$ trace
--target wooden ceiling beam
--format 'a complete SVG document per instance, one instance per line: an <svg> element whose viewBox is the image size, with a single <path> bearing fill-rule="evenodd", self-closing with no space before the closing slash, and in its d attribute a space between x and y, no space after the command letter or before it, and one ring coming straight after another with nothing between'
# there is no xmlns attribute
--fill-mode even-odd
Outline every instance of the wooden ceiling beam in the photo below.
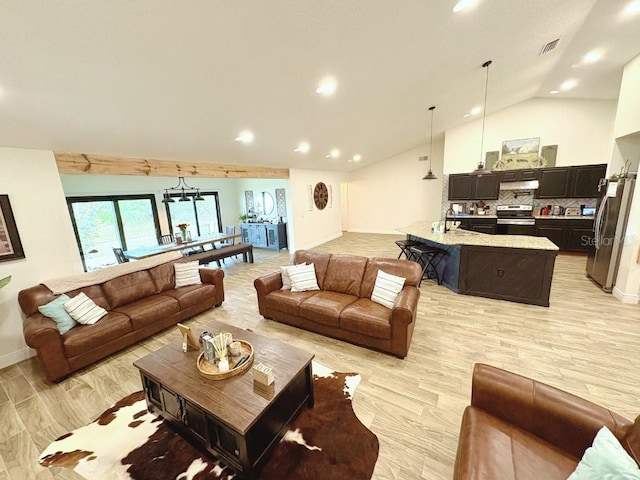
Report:
<svg viewBox="0 0 640 480"><path fill-rule="evenodd" d="M122 175L176 177L245 178L289 179L289 168L284 168L191 162L119 157L74 153L66 153L54 152L58 170L62 174Z"/></svg>

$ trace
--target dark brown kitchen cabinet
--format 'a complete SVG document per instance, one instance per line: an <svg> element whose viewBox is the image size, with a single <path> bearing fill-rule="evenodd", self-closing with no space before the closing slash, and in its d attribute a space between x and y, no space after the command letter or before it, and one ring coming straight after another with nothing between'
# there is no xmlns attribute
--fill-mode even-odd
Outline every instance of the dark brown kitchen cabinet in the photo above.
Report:
<svg viewBox="0 0 640 480"><path fill-rule="evenodd" d="M571 174L569 194L568 196L574 198L595 198L599 197L598 186L601 178L605 178L607 166L606 164L601 164L597 165L588 165L571 167Z"/></svg>
<svg viewBox="0 0 640 480"><path fill-rule="evenodd" d="M561 251L579 252L588 252L593 245L593 219L546 219L536 218L536 236L545 236L560 248Z"/></svg>
<svg viewBox="0 0 640 480"><path fill-rule="evenodd" d="M449 177L449 200L468 200L472 198L472 194L473 192L475 177L465 174L451 174Z"/></svg>
<svg viewBox="0 0 640 480"><path fill-rule="evenodd" d="M508 170L500 172L500 182L511 182L522 181L535 180L537 177L537 171L534 169L518 169L514 170Z"/></svg>
<svg viewBox="0 0 640 480"><path fill-rule="evenodd" d="M499 194L499 175L493 174L485 175L478 177L473 175L463 174L453 174L449 176L449 200L488 200L497 199Z"/></svg>
<svg viewBox="0 0 640 480"><path fill-rule="evenodd" d="M538 198L566 198L568 191L570 175L570 167L558 167L556 168L544 168L538 169L539 188L536 190L535 197Z"/></svg>
<svg viewBox="0 0 640 480"><path fill-rule="evenodd" d="M499 186L500 176L496 174L484 175L476 178L475 185L475 192L472 199L483 200L487 200L498 199L499 193Z"/></svg>

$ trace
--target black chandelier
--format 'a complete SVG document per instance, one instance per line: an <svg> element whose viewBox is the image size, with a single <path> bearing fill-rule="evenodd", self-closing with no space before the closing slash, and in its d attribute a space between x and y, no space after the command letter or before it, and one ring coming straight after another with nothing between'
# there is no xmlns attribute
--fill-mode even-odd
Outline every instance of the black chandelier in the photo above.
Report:
<svg viewBox="0 0 640 480"><path fill-rule="evenodd" d="M192 187L186 184L184 177L181 176L176 186L164 189L165 191L163 195L162 203L172 203L176 201L171 197L171 192L180 192L179 201L183 202L186 201L190 201L190 196L194 196L194 201L201 201L206 200L201 196L199 188Z"/></svg>

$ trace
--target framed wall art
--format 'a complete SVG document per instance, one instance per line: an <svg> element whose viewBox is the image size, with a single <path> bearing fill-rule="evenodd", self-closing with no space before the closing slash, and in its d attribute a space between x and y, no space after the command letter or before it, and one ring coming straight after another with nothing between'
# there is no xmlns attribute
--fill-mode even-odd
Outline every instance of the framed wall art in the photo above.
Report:
<svg viewBox="0 0 640 480"><path fill-rule="evenodd" d="M539 154L540 148L540 137L503 141L500 160L494 164L494 170L505 170L540 167L540 162Z"/></svg>
<svg viewBox="0 0 640 480"><path fill-rule="evenodd" d="M0 262L23 258L25 257L11 207L8 195L0 195Z"/></svg>

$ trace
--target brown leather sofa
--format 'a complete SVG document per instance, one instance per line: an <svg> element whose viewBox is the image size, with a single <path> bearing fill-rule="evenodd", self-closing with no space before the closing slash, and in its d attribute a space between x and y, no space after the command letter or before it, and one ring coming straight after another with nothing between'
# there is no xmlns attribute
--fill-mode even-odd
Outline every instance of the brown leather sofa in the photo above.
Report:
<svg viewBox="0 0 640 480"><path fill-rule="evenodd" d="M65 293L72 298L82 291L97 304L109 312L94 325L77 325L62 336L53 320L42 315L37 307L44 305L58 297L43 284L20 291L18 297L21 308L26 317L23 320L23 333L27 345L36 349L38 358L48 380L58 382L72 372L97 361L140 340L214 306L218 306L224 301L223 270L208 268L199 268L202 284L175 288L174 260L146 269L123 275L98 284L83 287ZM180 259L176 262L183 262L187 259Z"/></svg>
<svg viewBox="0 0 640 480"><path fill-rule="evenodd" d="M260 314L267 318L367 347L389 353L401 358L406 356L409 348L416 319L416 312L420 291L417 286L421 277L421 268L417 263L403 260L332 254L302 250L297 250L294 257L294 264L314 264L319 291L293 292L289 290L281 290L282 282L281 272L274 272L258 278L254 281ZM370 300L378 270L407 279L392 310Z"/></svg>
<svg viewBox="0 0 640 480"><path fill-rule="evenodd" d="M525 377L483 364L478 364L474 366L471 405L466 408L463 416L454 471L454 480L544 480L567 479L575 469L587 448L591 446L597 432L605 425L616 436L626 450L638 464L640 457L640 417L634 423L607 409L558 389Z"/></svg>

